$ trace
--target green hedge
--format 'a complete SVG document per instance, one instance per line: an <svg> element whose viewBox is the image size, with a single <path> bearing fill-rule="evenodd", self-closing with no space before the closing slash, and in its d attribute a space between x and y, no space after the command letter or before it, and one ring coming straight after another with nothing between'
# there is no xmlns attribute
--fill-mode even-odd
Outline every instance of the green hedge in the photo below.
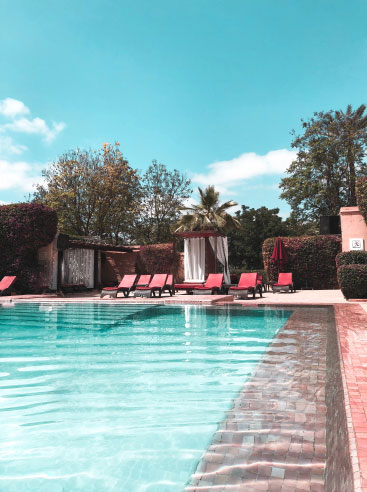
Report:
<svg viewBox="0 0 367 492"><path fill-rule="evenodd" d="M362 264L367 264L367 252L365 251L349 251L345 252L342 252L337 255L336 260L336 265L338 269L341 265Z"/></svg>
<svg viewBox="0 0 367 492"><path fill-rule="evenodd" d="M331 289L337 289L338 285L335 259L341 248L341 235L320 235L318 236L290 237L281 237L287 252L289 260L283 268L282 272L292 272L293 276L293 280L296 288ZM264 242L262 250L264 263L264 267L270 280L276 280L278 273L278 267L273 264L271 257L273 251L276 238L269 238Z"/></svg>
<svg viewBox="0 0 367 492"><path fill-rule="evenodd" d="M363 299L367 298L367 264L351 264L347 265L341 265L338 269L338 279L340 287L344 296L348 299L352 298L355 299Z"/></svg>

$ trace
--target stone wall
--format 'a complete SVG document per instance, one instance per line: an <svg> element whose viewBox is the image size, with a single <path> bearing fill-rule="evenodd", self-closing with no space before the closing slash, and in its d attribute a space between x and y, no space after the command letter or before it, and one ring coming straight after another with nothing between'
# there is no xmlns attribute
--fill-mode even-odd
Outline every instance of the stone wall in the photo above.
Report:
<svg viewBox="0 0 367 492"><path fill-rule="evenodd" d="M340 210L341 225L342 241L342 251L350 251L350 239L358 239L360 238L364 240L364 250L366 250L367 240L367 226L357 206L353 207L342 207Z"/></svg>

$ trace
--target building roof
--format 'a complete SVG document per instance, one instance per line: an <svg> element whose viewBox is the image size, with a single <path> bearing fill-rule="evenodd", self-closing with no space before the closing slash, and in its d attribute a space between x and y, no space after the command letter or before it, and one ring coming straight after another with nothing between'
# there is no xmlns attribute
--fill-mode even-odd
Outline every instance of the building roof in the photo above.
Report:
<svg viewBox="0 0 367 492"><path fill-rule="evenodd" d="M91 249L103 251L129 252L133 252L137 248L133 246L114 245L98 239L91 237L78 238L72 239L69 235L63 234L58 235L57 245L58 249Z"/></svg>

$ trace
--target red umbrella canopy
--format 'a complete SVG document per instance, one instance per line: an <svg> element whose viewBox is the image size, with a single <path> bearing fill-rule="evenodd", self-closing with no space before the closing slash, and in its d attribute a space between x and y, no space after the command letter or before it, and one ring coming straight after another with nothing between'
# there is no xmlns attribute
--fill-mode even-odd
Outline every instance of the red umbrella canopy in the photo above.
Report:
<svg viewBox="0 0 367 492"><path fill-rule="evenodd" d="M275 242L274 249L271 258L274 264L277 264L280 269L284 264L288 262L288 256L284 245L280 237L278 237Z"/></svg>

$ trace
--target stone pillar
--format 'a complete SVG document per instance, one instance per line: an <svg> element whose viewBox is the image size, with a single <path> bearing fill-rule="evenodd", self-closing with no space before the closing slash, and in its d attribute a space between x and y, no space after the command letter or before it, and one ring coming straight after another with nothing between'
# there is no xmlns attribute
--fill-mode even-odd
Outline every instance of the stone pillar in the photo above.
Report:
<svg viewBox="0 0 367 492"><path fill-rule="evenodd" d="M342 243L342 251L351 251L350 239L364 239L364 244L363 249L366 250L367 238L367 226L359 210L358 206L351 207L342 207L340 210L341 225Z"/></svg>

